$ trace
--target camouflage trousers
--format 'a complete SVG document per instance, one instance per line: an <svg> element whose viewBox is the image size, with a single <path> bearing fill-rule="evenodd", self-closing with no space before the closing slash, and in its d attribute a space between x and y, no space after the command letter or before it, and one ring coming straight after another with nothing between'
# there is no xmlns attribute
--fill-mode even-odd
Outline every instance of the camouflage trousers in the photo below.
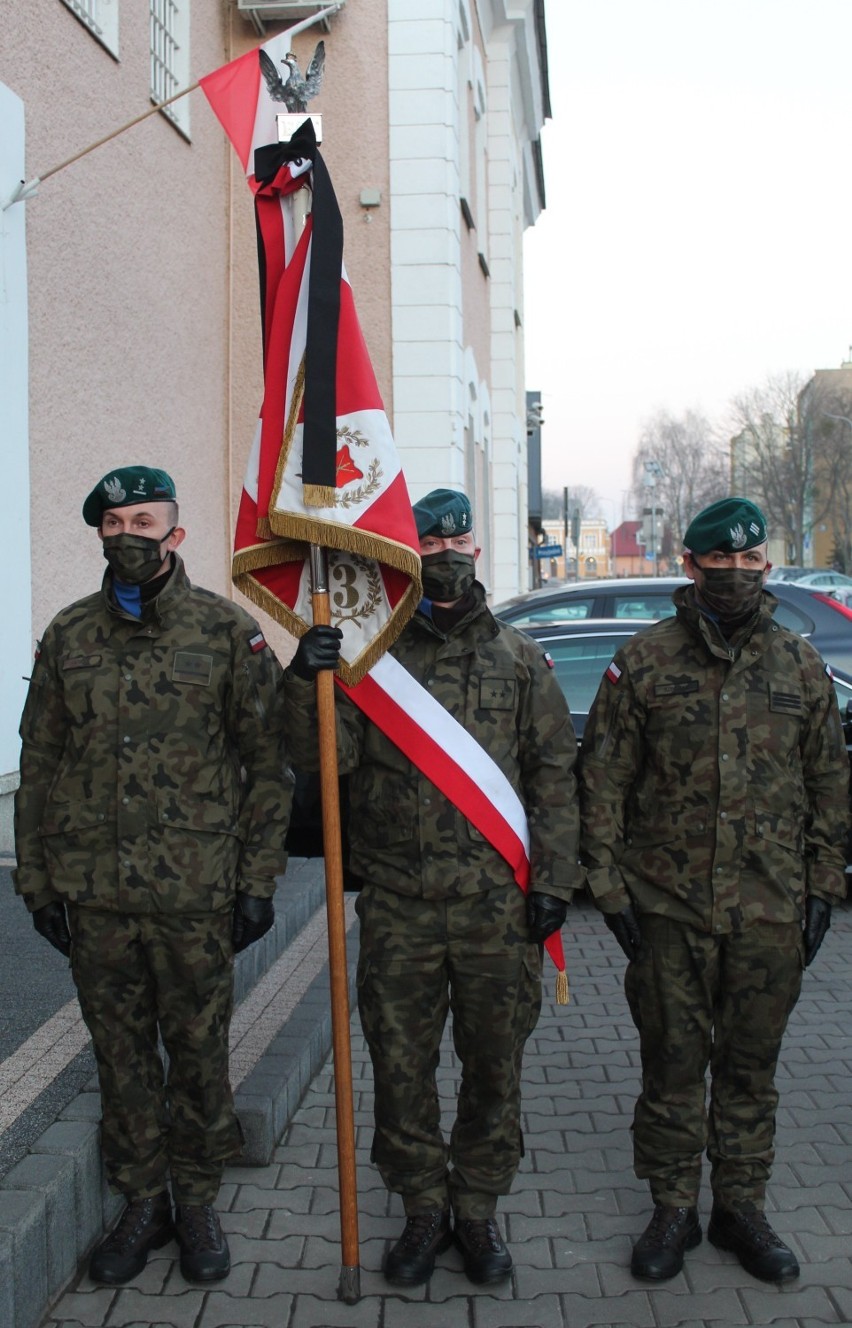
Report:
<svg viewBox="0 0 852 1328"><path fill-rule="evenodd" d="M171 1178L175 1201L195 1204L215 1201L224 1165L241 1152L241 1131L235 1114L228 1070L228 1039L233 1000L232 912L200 915L132 915L72 906L68 908L72 945L72 970L84 1019L93 1039L102 1100L102 1145L110 1187L128 1197L150 1197L160 1192ZM167 1069L159 1050L158 1029L168 1056Z"/></svg>
<svg viewBox="0 0 852 1328"><path fill-rule="evenodd" d="M636 1177L648 1179L654 1202L678 1207L696 1204L705 1147L710 1161L712 1193L725 1208L762 1207L774 1156L775 1114L779 1097L773 1080L784 1032L801 988L803 965L802 933L798 924L757 923L741 932L716 937L658 916L646 915L641 919L643 944L638 960L628 966L624 987L641 1042L642 1090L634 1114L634 1162ZM711 1080L708 1112L705 1077L709 1063Z"/></svg>
<svg viewBox="0 0 852 1328"><path fill-rule="evenodd" d="M521 1155L520 1084L523 1048L537 1021L541 1003L541 951L528 940L523 894L513 886L446 901L423 901L369 885L359 895L357 909L362 924L357 986L359 1010L373 1065L375 1097L375 1136L372 1156L388 1189L401 1194L406 1214L452 1207L460 1218L490 1217L495 1213L497 1196L510 1191ZM461 1080L449 1145L444 1140L436 1079L443 1029L451 1011L453 1040L461 1067Z"/></svg>

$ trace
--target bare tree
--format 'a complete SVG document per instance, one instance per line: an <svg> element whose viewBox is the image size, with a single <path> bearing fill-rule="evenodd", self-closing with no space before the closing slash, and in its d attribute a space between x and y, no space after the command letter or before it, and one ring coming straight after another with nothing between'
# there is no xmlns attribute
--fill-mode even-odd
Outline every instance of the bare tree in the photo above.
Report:
<svg viewBox="0 0 852 1328"><path fill-rule="evenodd" d="M567 506L569 525L575 509L579 511L581 523L584 518L598 515L599 500L596 491L589 486L578 485L567 487ZM545 519L564 519L565 505L565 489L545 488L542 493L542 514Z"/></svg>
<svg viewBox="0 0 852 1328"><path fill-rule="evenodd" d="M735 483L763 506L771 526L784 537L790 560L803 566L805 539L828 516L831 505L831 488L822 478L827 476L827 457L835 423L825 417L824 395L814 388L805 391L805 379L793 371L769 377L762 387L748 390L732 401L732 452Z"/></svg>
<svg viewBox="0 0 852 1328"><path fill-rule="evenodd" d="M646 422L632 465L633 492L639 512L649 505L649 480L653 479L653 503L660 515L663 554L669 553L678 542L692 517L697 511L729 493L730 487L726 457L707 418L698 411L688 410L679 418L662 409Z"/></svg>

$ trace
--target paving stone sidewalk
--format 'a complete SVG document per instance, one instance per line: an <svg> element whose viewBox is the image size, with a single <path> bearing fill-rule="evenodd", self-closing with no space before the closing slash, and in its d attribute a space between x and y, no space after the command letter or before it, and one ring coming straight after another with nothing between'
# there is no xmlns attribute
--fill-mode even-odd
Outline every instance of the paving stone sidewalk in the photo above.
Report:
<svg viewBox="0 0 852 1328"><path fill-rule="evenodd" d="M573 998L566 1009L547 1000L525 1060L525 1155L513 1192L499 1208L516 1264L511 1281L497 1288L476 1289L466 1281L455 1249L441 1256L430 1284L404 1293L386 1286L379 1270L384 1249L403 1224L398 1200L387 1196L370 1159L373 1081L356 1014L352 1026L360 1210L361 1300L353 1307L337 1300L340 1257L333 1086L330 1063L315 1077L267 1168L228 1169L220 1200L234 1265L228 1280L209 1289L188 1286L180 1276L173 1244L152 1256L144 1273L125 1289L98 1288L83 1275L43 1320L51 1328L166 1328L499 1328L676 1327L724 1324L809 1328L852 1321L852 905L836 908L833 926L806 982L788 1033L778 1077L781 1098L775 1170L768 1205L772 1219L803 1264L800 1281L779 1289L745 1275L734 1258L705 1243L689 1254L683 1274L659 1287L637 1283L627 1271L632 1238L644 1227L650 1207L645 1187L632 1176L630 1125L638 1081L638 1049L621 988L621 954L592 906L584 900L570 911L566 938ZM439 1075L449 1101L458 1083L457 1065L446 1041ZM706 1179L700 1212L705 1223L710 1211Z"/></svg>

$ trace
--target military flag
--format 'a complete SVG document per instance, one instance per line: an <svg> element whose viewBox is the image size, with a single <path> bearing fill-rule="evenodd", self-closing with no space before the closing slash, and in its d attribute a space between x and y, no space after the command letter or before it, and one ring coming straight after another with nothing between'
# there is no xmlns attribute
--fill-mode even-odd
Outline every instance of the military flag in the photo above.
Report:
<svg viewBox="0 0 852 1328"><path fill-rule="evenodd" d="M342 224L336 199L308 117L289 143L277 143L277 126L268 127L267 108L256 51L200 81L246 167L255 197L260 273L265 397L246 472L237 521L232 572L243 593L298 637L312 624L308 552L311 544L328 550L331 620L343 630L340 676L356 683L396 638L421 597L419 544L407 489L342 262ZM299 213L302 200L311 207L302 224ZM264 145L256 142L265 132L272 136Z"/></svg>

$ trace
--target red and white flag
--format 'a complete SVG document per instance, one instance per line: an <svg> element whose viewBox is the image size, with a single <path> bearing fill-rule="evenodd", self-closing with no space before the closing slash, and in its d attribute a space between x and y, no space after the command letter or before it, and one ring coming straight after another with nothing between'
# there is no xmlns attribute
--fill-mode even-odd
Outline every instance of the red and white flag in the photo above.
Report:
<svg viewBox="0 0 852 1328"><path fill-rule="evenodd" d="M264 368L264 401L246 472L237 523L232 570L235 582L245 594L298 637L312 624L309 545L318 545L328 550L331 621L343 631L340 674L349 683L357 682L399 634L421 599L419 543L407 488L342 263L342 222L309 120L289 144L257 144L251 167L259 239ZM251 117L255 139L262 120L262 95L254 84L255 115L237 114L237 88L246 84L245 69L225 77L228 67L201 82L239 152ZM312 209L302 224L300 214L309 197Z"/></svg>

